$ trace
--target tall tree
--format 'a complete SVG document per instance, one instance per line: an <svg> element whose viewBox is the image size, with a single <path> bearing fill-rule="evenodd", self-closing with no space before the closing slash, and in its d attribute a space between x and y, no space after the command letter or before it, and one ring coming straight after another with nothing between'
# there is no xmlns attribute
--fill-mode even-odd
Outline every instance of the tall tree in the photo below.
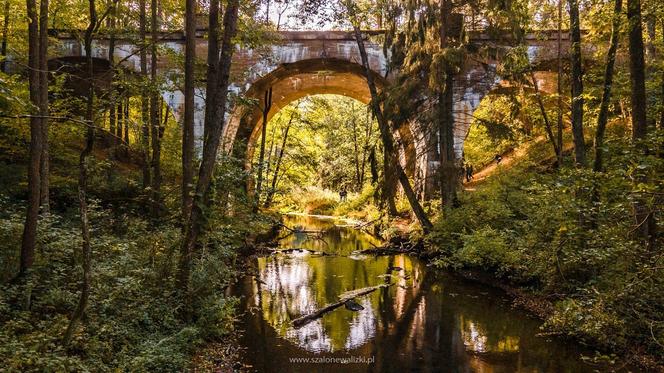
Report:
<svg viewBox="0 0 664 373"><path fill-rule="evenodd" d="M645 70L643 34L640 0L627 0L628 33L629 45L629 64L631 87L631 101L632 139L645 154L649 152L648 147L641 143L647 136L648 128L646 105ZM644 240L652 249L656 244L656 223L654 215L642 198L638 198L634 204L635 221L640 238ZM639 181L643 181L646 177L640 177Z"/></svg>
<svg viewBox="0 0 664 373"><path fill-rule="evenodd" d="M116 88L114 87L115 81L115 68L114 63L115 45L116 39L115 35L116 21L116 7L113 1L109 1L109 12L107 20L109 31L109 42L108 57L110 70L109 73L109 78L111 82L111 87ZM116 121L117 111L116 113L117 104L116 106L117 94L116 89L111 89L109 97L109 129L112 135L117 136L117 126L120 124ZM117 139L115 137L111 140L115 143Z"/></svg>
<svg viewBox="0 0 664 373"><path fill-rule="evenodd" d="M267 133L268 115L271 109L272 101L272 86L264 92L264 96L262 112L261 143L260 141L258 168L258 173L256 190L255 201L255 209L257 211L260 201L265 163L265 150Z"/></svg>
<svg viewBox="0 0 664 373"><path fill-rule="evenodd" d="M20 266L19 276L25 274L34 262L34 257L40 201L40 176L43 139L42 122L39 116L31 116L30 121L30 141L28 175L28 203L21 245ZM34 107L40 108L40 90L41 86L39 82L41 74L39 72L39 26L36 5L36 0L27 0L28 32L28 75L30 95L30 101Z"/></svg>
<svg viewBox="0 0 664 373"><path fill-rule="evenodd" d="M42 143L42 152L40 162L40 201L42 212L49 213L50 209L50 202L49 195L50 185L49 178L50 174L49 147L49 129L48 117L49 111L48 88L48 22L49 0L40 0L39 28L39 113L41 117Z"/></svg>
<svg viewBox="0 0 664 373"><path fill-rule="evenodd" d="M209 16L208 45L206 81L206 102L204 123L210 123L218 108L215 106L219 73L219 61L220 57L219 50L220 26L219 21L221 10L220 0L210 0L209 7ZM208 140L210 126L204 124L204 141Z"/></svg>
<svg viewBox="0 0 664 373"><path fill-rule="evenodd" d="M664 130L664 76L663 76L661 84L660 115L659 127ZM664 22L663 20L661 30L662 28L662 42L664 42Z"/></svg>
<svg viewBox="0 0 664 373"><path fill-rule="evenodd" d="M209 127L208 134L204 143L202 160L199 169L198 176L191 213L187 222L185 234L182 244L178 280L180 287L189 294L188 286L191 262L202 227L203 211L203 205L206 200L206 195L210 186L218 152L223 126L229 86L231 61L235 46L233 39L237 32L239 0L229 0L224 15L224 27L218 67L218 72L214 105L219 109L215 110L209 121L204 124ZM210 43L217 43L211 39Z"/></svg>
<svg viewBox="0 0 664 373"><path fill-rule="evenodd" d="M159 27L157 14L158 12L158 0L151 0L151 52L150 75L150 117L152 158L151 159L151 190L152 212L153 217L158 217L161 203L161 135L162 133L160 115L161 101L159 93L157 78L158 51L157 44Z"/></svg>
<svg viewBox="0 0 664 373"><path fill-rule="evenodd" d="M578 0L568 0L570 20L570 29L571 51L570 55L571 71L571 88L572 110L571 114L572 120L572 128L575 151L575 164L580 167L585 167L586 163L586 157L584 131L583 124L584 105L583 92L583 71L582 60L580 20Z"/></svg>
<svg viewBox="0 0 664 373"><path fill-rule="evenodd" d="M454 150L454 119L453 108L454 68L449 61L444 61L444 81L439 89L438 95L438 131L440 151L440 181L441 205L447 212L453 207L457 200L456 192L458 181L457 175L458 175L455 162L456 158ZM448 0L442 0L440 8L440 48L442 52L449 46L450 30L450 9Z"/></svg>
<svg viewBox="0 0 664 373"><path fill-rule="evenodd" d="M604 74L604 81L602 97L597 122L597 127L595 136L594 147L595 156L593 166L593 170L597 172L602 171L603 165L603 148L604 136L608 118L608 111L612 92L613 76L620 29L622 6L622 0L615 0L614 7L614 11L612 21L612 28L609 47L606 58L606 64Z"/></svg>
<svg viewBox="0 0 664 373"><path fill-rule="evenodd" d="M196 16L197 0L186 0L185 5L185 53L184 76L184 109L182 151L182 214L183 222L186 222L191 208L192 198L191 192L193 183L194 171L194 129L195 107L195 75L196 41Z"/></svg>
<svg viewBox="0 0 664 373"><path fill-rule="evenodd" d="M149 106L148 92L145 88L147 84L147 54L146 25L147 21L146 16L146 0L139 0L139 36L141 44L141 49L139 54L140 62L140 72L143 82L142 81L141 108L141 143L142 165L142 180L143 188L146 189L151 186L151 177L149 155L150 139L149 116L148 106Z"/></svg>
<svg viewBox="0 0 664 373"><path fill-rule="evenodd" d="M84 46L86 54L88 79L88 91L86 103L86 117L87 123L85 147L80 154L79 161L78 192L81 225L82 245L79 255L82 262L83 274L81 284L81 292L77 306L71 318L63 338L62 344L67 347L72 339L74 332L84 313L89 299L91 283L91 265L92 259L91 242L87 202L87 182L88 175L87 158L91 154L94 143L94 101L95 97L94 86L94 67L92 53L92 45L93 35L98 25L98 21L95 0L89 0L89 24L84 36Z"/></svg>
<svg viewBox="0 0 664 373"><path fill-rule="evenodd" d="M563 104L562 100L563 88L563 74L562 51L562 8L563 8L562 4L563 0L558 0L557 7L557 64L557 142L558 146L557 157L559 167L562 167L564 154L563 133Z"/></svg>
<svg viewBox="0 0 664 373"><path fill-rule="evenodd" d="M276 192L277 183L279 176L280 169L285 151L291 126L296 114L296 111L299 107L299 103L295 110L292 111L288 122L286 126L283 131L282 142L281 146L278 151L278 156L275 162L275 166L271 183L271 187L268 191L264 205L265 208L267 208L271 205L274 195Z"/></svg>
<svg viewBox="0 0 664 373"><path fill-rule="evenodd" d="M130 111L130 99L127 95L127 97L125 97L125 102L123 106L124 112L123 119L124 117L123 123L124 121L124 131L123 136L124 142L128 147L129 145L129 133Z"/></svg>
<svg viewBox="0 0 664 373"><path fill-rule="evenodd" d="M398 215L398 211L396 205L396 200L397 184L398 180L396 176L397 171L395 170L394 161L391 154L387 152L383 152L383 176L381 192L382 201L380 201L386 205L388 215L394 217Z"/></svg>
<svg viewBox="0 0 664 373"><path fill-rule="evenodd" d="M362 188L362 184L360 168L360 154L357 123L356 113L354 103L353 101L351 104L351 112L352 114L350 119L351 123L352 134L353 144L353 157L355 176L355 190L359 192Z"/></svg>
<svg viewBox="0 0 664 373"><path fill-rule="evenodd" d="M6 59L7 57L8 37L9 29L10 7L10 0L5 0L4 4L3 13L2 41L0 47L0 55L2 56L1 69L2 72L6 73L8 72L7 67L7 63Z"/></svg>
<svg viewBox="0 0 664 373"><path fill-rule="evenodd" d="M397 177L401 185L415 215L421 225L424 232L430 231L433 226L419 202L407 176L398 160L390 126L383 114L380 105L377 88L369 65L368 58L363 39L359 26L355 17L354 4L348 0L345 0L344 4L351 18L350 19L360 54L366 80L371 96L371 108L378 122L385 153L391 154L389 160L393 166Z"/></svg>

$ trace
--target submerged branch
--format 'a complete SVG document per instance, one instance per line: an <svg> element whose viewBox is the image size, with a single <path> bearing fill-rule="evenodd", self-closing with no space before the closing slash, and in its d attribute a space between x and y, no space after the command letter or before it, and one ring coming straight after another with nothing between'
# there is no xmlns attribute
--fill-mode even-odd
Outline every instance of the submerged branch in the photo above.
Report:
<svg viewBox="0 0 664 373"><path fill-rule="evenodd" d="M293 320L292 324L295 328L299 328L323 316L324 314L342 306L358 297L369 294L379 289L388 287L394 284L382 284L375 286L362 288L345 292L340 295L337 302L329 304L317 310L312 313Z"/></svg>

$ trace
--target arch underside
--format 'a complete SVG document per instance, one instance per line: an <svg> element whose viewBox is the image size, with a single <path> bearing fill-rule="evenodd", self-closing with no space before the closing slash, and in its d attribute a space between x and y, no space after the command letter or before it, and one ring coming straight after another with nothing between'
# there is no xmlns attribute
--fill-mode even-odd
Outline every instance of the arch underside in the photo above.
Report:
<svg viewBox="0 0 664 373"><path fill-rule="evenodd" d="M455 107L454 111L455 119L455 150L457 157L461 157L463 153L463 143L468 134L476 110L487 95L502 94L511 94L520 90L522 86L508 79L504 79L496 73L495 69L489 68L472 64L468 64L465 71L461 73L458 81L459 85L455 86ZM542 94L554 94L557 90L557 71L551 69L558 66L549 60L538 62L533 68L533 74L539 90ZM526 92L533 89L530 87L525 87Z"/></svg>
<svg viewBox="0 0 664 373"><path fill-rule="evenodd" d="M262 127L264 92L272 86L272 105L267 116L268 122L282 109L294 101L307 96L321 94L334 94L353 98L365 104L370 103L371 97L361 65L346 60L330 59L313 59L282 65L269 74L254 82L245 95L252 102L236 106L233 110L223 136L224 151L245 159L245 169L251 169L257 141L260 137ZM413 135L409 126L405 125L394 132L401 145L402 158L405 162L407 173L411 176L415 174L416 147L413 143ZM381 75L373 74L379 90L389 84Z"/></svg>

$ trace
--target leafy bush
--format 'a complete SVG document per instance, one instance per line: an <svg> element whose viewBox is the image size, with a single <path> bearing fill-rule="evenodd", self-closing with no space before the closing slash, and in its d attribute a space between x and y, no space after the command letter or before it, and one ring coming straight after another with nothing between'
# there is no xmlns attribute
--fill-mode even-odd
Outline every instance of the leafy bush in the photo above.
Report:
<svg viewBox="0 0 664 373"><path fill-rule="evenodd" d="M316 187L310 186L292 191L290 195L282 200L280 210L284 212L289 212L293 211L302 212L309 214L327 215L331 215L339 202L339 194L332 191Z"/></svg>
<svg viewBox="0 0 664 373"><path fill-rule="evenodd" d="M546 158L546 144L532 145L529 157L510 169L499 168L493 176L474 191L462 193L460 207L437 221L434 231L428 237L430 250L438 266L452 268L476 268L492 272L515 284L526 286L535 292L558 301L545 326L551 331L586 339L599 346L625 351L639 349L664 360L664 272L662 251L650 249L634 235L633 205L636 199L642 200L660 223L664 190L664 159L654 154L645 155L621 136L610 136L608 143L607 171L602 173L568 167L554 171L534 161ZM657 131L647 140L652 150L664 143L664 133Z"/></svg>
<svg viewBox="0 0 664 373"><path fill-rule="evenodd" d="M141 219L126 215L121 219L93 202L91 208L93 263L92 290L83 322L77 329L67 351L60 344L71 314L78 301L81 270L73 253L80 244L78 220L55 214L40 224L39 245L35 265L25 281L0 286L0 359L4 369L11 371L60 372L75 371L179 371L188 366L192 353L207 340L222 337L232 331L237 299L224 296L224 290L236 275L232 265L235 259L235 249L241 236L233 226L225 225L223 232L206 238L204 255L194 263L192 276L197 292L194 302L194 315L192 323L183 323L181 315L183 301L175 285L175 258L179 246L180 228L166 225L156 227ZM20 242L20 230L15 229L22 221L6 204L0 219L0 233L7 236L1 241L3 258L19 249L12 243ZM117 224L129 229L118 229Z"/></svg>

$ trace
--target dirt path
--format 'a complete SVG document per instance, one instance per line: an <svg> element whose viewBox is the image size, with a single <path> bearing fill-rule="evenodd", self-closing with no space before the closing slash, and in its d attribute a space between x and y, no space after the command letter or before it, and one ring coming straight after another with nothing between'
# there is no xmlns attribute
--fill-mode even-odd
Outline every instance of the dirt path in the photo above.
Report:
<svg viewBox="0 0 664 373"><path fill-rule="evenodd" d="M494 161L474 174L471 182L463 182L464 190L470 191L474 191L478 185L501 169L503 170L511 168L517 161L524 158L532 147L540 144L540 143L548 141L545 136L540 136L528 142L517 148L501 154L502 159L499 165ZM564 147L563 153L566 154L572 151L574 147L572 143L567 143Z"/></svg>
<svg viewBox="0 0 664 373"><path fill-rule="evenodd" d="M530 142L520 147L501 154L502 158L501 162L499 164L494 161L473 175L473 179L469 182L463 182L464 190L473 191L475 190L477 185L498 171L499 169L510 168L516 160L523 158L527 153L529 149L533 146L534 142Z"/></svg>

